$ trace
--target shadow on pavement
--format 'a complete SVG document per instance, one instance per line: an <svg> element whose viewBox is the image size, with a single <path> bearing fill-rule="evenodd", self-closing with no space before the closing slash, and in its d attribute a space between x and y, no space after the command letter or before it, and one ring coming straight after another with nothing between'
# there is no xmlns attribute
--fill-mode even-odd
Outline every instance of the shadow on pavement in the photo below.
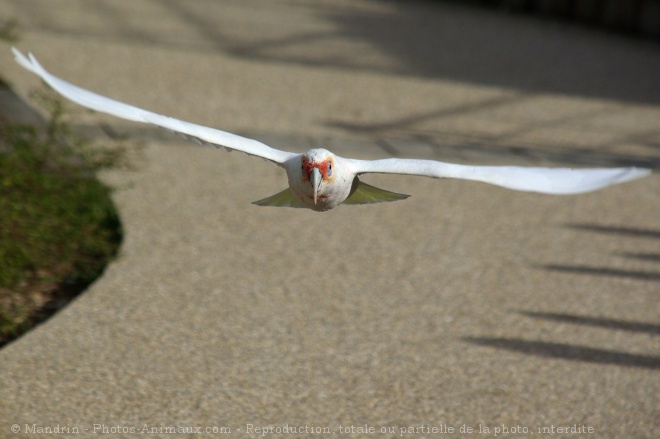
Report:
<svg viewBox="0 0 660 439"><path fill-rule="evenodd" d="M660 357L626 353L569 344L497 337L465 337L461 340L474 344L539 356L602 364L653 369L660 369ZM660 325L656 324L599 317L580 316L572 314L518 310L514 312L531 318L578 325L648 334L655 336L660 335ZM538 267L542 269L560 272L602 276L611 276L643 281L660 281L660 272L622 269L609 267L595 267L579 265L566 265L548 264ZM619 235L646 240L660 239L660 231L656 230L589 224L568 224L564 226L582 231ZM620 256L654 262L660 261L660 255L655 253L622 253Z"/></svg>
<svg viewBox="0 0 660 439"><path fill-rule="evenodd" d="M600 276L607 276L634 279L644 281L660 281L660 271L654 271L633 270L611 267L599 267L584 265L546 264L536 267L538 268L558 272ZM660 231L656 230L632 228L616 226L607 226L592 224L565 224L566 227L581 231L608 234L622 235L633 238L648 239L660 239ZM627 253L617 253L620 257L642 260L649 262L660 262L660 254L654 253Z"/></svg>
<svg viewBox="0 0 660 439"><path fill-rule="evenodd" d="M549 163L576 166L636 166L660 170L660 129L655 128L618 135L613 140L578 148L563 148L550 145L519 144L516 140L546 129L560 132L565 128L570 130L576 120L596 118L613 111L607 108L592 108L579 115L573 114L532 122L495 134L419 129L424 122L450 122L451 116L464 115L468 119L477 111L489 110L506 112L508 108L531 103L544 93L575 95L660 105L660 45L650 40L635 39L568 24L457 4L425 1L377 3L383 7L367 7L348 4L292 3L283 8L272 6L255 19L245 14L243 27L262 26L259 32L240 31L235 23L226 22L223 5L209 0L194 2L158 0L150 6L175 17L175 21L194 36L182 37L175 32L163 32L158 27L140 26L126 14L132 9L103 2L86 4L87 14L114 18L110 27L89 26L82 22L61 24L39 18L45 11L29 11L40 24L39 31L107 41L126 41L132 44L164 47L173 51L221 52L234 57L268 63L290 64L424 78L434 78L508 88L506 96L487 97L478 101L411 113L397 119L360 123L349 117L318 121L329 127L341 129L351 137L361 134L377 139L393 139L430 146L440 160L458 158L479 162L509 157L529 163ZM302 17L310 23L288 26L286 14ZM379 141L384 150L396 156L399 151L386 141ZM638 147L625 154L618 147L630 144Z"/></svg>
<svg viewBox="0 0 660 439"><path fill-rule="evenodd" d="M625 227L615 226L608 226L592 224L574 224L570 223L565 226L573 229L606 234L615 234L633 237L645 238L660 239L660 230L642 229Z"/></svg>
<svg viewBox="0 0 660 439"><path fill-rule="evenodd" d="M457 81L508 87L528 92L569 94L655 104L660 104L660 90L657 73L660 69L660 46L652 40L635 39L585 28L578 25L503 13L466 5L423 1L393 3L383 2L388 8L359 8L349 4L295 3L287 5L288 10L305 14L330 25L319 28L278 26L276 31L263 37L232 31L232 27L223 24L223 6L208 0L200 2L181 2L174 0L159 0L153 6L166 10L195 31L202 39L178 39L176 34L164 33L140 26L123 15L130 9L99 1L86 6L90 14L115 17L113 28L96 28L84 24L61 26L55 23L42 24L41 31L67 34L84 37L169 47L174 50L220 51L237 57L267 61L369 71L387 74L449 79ZM375 50L387 58L368 56ZM260 25L255 21L244 26ZM369 47L365 53L359 47Z"/></svg>
<svg viewBox="0 0 660 439"><path fill-rule="evenodd" d="M660 104L660 89L655 72L660 71L660 47L651 42L639 41L588 30L575 26L526 17L510 16L493 11L458 5L429 2L416 2L414 8L401 7L395 14L356 15L337 10L318 10L320 14L336 23L342 34L368 42L400 60L400 67L391 73L426 76L515 88L529 91L571 94Z"/></svg>
<svg viewBox="0 0 660 439"><path fill-rule="evenodd" d="M516 93L518 94L491 98L452 107L445 106L434 111L410 115L399 119L365 123L356 122L351 119L337 119L324 121L325 126L341 129L351 135L371 135L375 137L399 139L407 143L422 143L429 146L441 155L437 158L443 160L442 156L461 157L468 150L470 154L488 157L514 157L530 163L561 163L573 166L635 166L653 169L660 169L660 156L653 154L627 154L614 151L615 144L602 143L593 148L557 148L556 146L538 145L527 147L512 144L511 139L534 130L559 127L563 123L573 122L578 118L573 115L567 116L568 120L556 120L527 124L519 129L498 135L475 135L472 139L462 136L459 142L452 144L445 141L438 142L436 138L437 131L420 131L416 125L432 119L437 121L464 114L468 117L470 112L483 110L489 108L495 109L537 98L533 93ZM658 133L654 132L645 137L638 133L632 136L618 138L615 143L640 143L651 151L660 148L656 138ZM596 116L592 111L581 116L586 119ZM393 155L398 155L395 147L389 147Z"/></svg>
<svg viewBox="0 0 660 439"><path fill-rule="evenodd" d="M606 276L634 279L645 281L660 281L660 272L620 269L605 267L594 267L582 265L568 265L549 264L541 266L541 268L552 271L567 273L572 273L589 275Z"/></svg>
<svg viewBox="0 0 660 439"><path fill-rule="evenodd" d="M608 365L613 365L629 367L638 367L652 369L660 369L660 357L625 353L568 344L537 341L531 341L515 338L466 337L465 337L461 339L469 343L543 357Z"/></svg>
<svg viewBox="0 0 660 439"><path fill-rule="evenodd" d="M614 319L583 316L561 313L538 312L528 311L518 311L518 313L528 317L533 318L558 322L605 328L610 329L646 333L654 335L660 335L660 325L654 324L637 322Z"/></svg>

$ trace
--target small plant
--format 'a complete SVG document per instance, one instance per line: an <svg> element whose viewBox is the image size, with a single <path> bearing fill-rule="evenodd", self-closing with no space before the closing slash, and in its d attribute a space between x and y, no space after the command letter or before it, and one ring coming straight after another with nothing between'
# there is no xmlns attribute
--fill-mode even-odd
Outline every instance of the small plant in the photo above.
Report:
<svg viewBox="0 0 660 439"><path fill-rule="evenodd" d="M0 19L0 40L5 41L10 43L14 43L18 41L18 35L17 31L18 27L18 22L14 19Z"/></svg>
<svg viewBox="0 0 660 439"><path fill-rule="evenodd" d="M121 148L100 148L74 133L66 122L64 103L49 92L40 92L35 96L49 114L48 124L42 128L0 122L0 345L13 339L60 308L101 274L105 266L117 252L121 239L120 222L110 197L110 190L95 177L99 170L119 164L125 151Z"/></svg>

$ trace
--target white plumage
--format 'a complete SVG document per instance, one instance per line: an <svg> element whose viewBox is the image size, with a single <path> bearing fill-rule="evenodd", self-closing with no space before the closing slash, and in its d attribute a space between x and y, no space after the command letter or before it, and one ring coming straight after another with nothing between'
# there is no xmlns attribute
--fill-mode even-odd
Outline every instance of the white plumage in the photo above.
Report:
<svg viewBox="0 0 660 439"><path fill-rule="evenodd" d="M550 194L576 194L595 190L611 185L625 182L649 175L651 170L633 167L586 169L522 167L506 166L472 166L447 163L438 161L406 159L360 160L339 157L324 149L313 149L302 154L277 150L257 141L219 130L198 125L161 115L110 99L74 85L51 74L43 68L31 53L26 57L17 48L12 48L16 61L23 67L39 76L54 89L65 97L87 108L132 121L152 124L178 133L198 143L209 144L226 149L239 151L266 159L286 169L290 187L255 204L263 206L307 207L319 211L329 210L341 204L365 204L403 199L409 196L379 189L361 182L357 176L366 173L408 174L437 178L454 178L478 181L520 191L529 191Z"/></svg>

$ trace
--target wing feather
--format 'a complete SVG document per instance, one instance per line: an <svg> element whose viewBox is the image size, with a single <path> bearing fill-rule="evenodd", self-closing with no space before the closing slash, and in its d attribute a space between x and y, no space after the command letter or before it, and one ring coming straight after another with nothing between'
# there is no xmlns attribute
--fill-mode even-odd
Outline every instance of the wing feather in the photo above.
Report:
<svg viewBox="0 0 660 439"><path fill-rule="evenodd" d="M295 196L290 188L286 188L286 189L276 194L266 198L253 202L252 204L263 206L288 207L299 208L306 208Z"/></svg>
<svg viewBox="0 0 660 439"><path fill-rule="evenodd" d="M161 115L123 103L84 89L59 78L46 71L30 52L26 58L17 48L12 48L16 61L23 67L39 76L55 90L65 97L78 104L96 111L109 114L120 118L132 121L152 124L177 133L197 143L208 144L226 149L240 151L255 156L261 157L277 164L281 164L296 154L275 149L255 140L236 135L223 131L179 120L174 118Z"/></svg>
<svg viewBox="0 0 660 439"><path fill-rule="evenodd" d="M550 194L574 194L592 191L608 186L633 180L649 175L651 171L647 169L633 167L582 169L503 166L475 166L463 165L427 160L403 159L386 159L370 161L349 159L355 174L370 173L386 173L416 175L437 178L451 178L471 180L495 185L515 190L536 192Z"/></svg>
<svg viewBox="0 0 660 439"><path fill-rule="evenodd" d="M378 188L358 180L358 184L355 192L344 201L344 204L352 205L365 204L369 204L402 200L410 197L409 195L397 193Z"/></svg>

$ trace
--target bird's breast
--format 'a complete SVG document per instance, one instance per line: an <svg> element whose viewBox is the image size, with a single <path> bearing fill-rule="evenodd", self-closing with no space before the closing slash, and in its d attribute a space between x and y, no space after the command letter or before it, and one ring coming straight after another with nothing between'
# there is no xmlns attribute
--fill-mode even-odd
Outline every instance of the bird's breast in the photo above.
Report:
<svg viewBox="0 0 660 439"><path fill-rule="evenodd" d="M301 165L300 160L296 161L292 160L286 167L290 187L293 193L300 202L305 206L316 211L326 211L335 208L344 202L351 192L351 185L353 179L351 175L344 176L339 165L333 172L332 178L323 179L317 190L317 201L315 205L314 200L314 189L308 177L306 176L305 167Z"/></svg>

